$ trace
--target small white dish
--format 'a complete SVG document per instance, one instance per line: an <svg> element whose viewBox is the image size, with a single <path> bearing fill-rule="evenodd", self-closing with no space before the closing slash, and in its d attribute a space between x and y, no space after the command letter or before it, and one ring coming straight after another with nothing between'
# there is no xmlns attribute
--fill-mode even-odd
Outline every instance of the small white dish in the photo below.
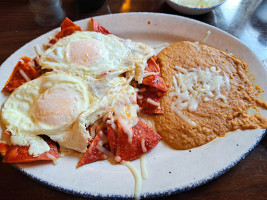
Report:
<svg viewBox="0 0 267 200"><path fill-rule="evenodd" d="M220 3L217 4L209 7L197 8L199 7L191 7L179 4L174 2L175 1L170 0L166 0L167 4L175 10L181 13L189 15L199 15L207 13L216 8L225 2L227 0L221 0Z"/></svg>

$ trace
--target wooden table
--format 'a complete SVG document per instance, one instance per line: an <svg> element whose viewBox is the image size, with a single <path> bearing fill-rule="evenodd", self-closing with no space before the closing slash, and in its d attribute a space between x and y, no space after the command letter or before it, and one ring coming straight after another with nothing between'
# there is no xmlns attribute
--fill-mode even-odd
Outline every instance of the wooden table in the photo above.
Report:
<svg viewBox="0 0 267 200"><path fill-rule="evenodd" d="M200 200L215 199L219 200L234 199L250 200L259 199L267 199L267 138L265 137L247 157L223 175L209 183L189 191L165 197L164 199L177 199L181 200L186 199ZM266 25L267 1L262 1L238 0L232 1L228 0L225 4L209 13L201 16L190 17L215 26L224 30L237 37L256 53L261 60L267 59L267 29ZM0 63L4 62L9 56L24 44L58 26L57 25L44 27L37 24L31 11L29 1L25 0L0 0ZM39 183L23 174L8 164L0 163L0 199L6 200L9 199L58 199L56 200L83 199L53 189ZM162 0L109 0L103 6L96 10L86 13L82 13L78 11L75 0L62 0L62 6L67 16L74 21L85 18L109 13L130 12L156 12L167 13L177 15L183 15L173 10Z"/></svg>

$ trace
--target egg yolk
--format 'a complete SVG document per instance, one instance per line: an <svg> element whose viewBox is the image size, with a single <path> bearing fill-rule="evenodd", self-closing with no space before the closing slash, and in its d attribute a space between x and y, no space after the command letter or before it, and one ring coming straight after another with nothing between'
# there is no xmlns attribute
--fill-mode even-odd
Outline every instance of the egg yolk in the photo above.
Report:
<svg viewBox="0 0 267 200"><path fill-rule="evenodd" d="M34 108L35 118L41 122L50 125L64 125L72 123L74 121L78 114L78 108L79 104L78 102L77 95L75 92L68 89L62 88L52 88L43 93L37 101Z"/></svg>
<svg viewBox="0 0 267 200"><path fill-rule="evenodd" d="M71 63L75 63L83 65L90 64L95 62L100 59L100 55L101 47L99 43L95 40L77 40L79 41L75 41L71 42L69 49L69 58Z"/></svg>

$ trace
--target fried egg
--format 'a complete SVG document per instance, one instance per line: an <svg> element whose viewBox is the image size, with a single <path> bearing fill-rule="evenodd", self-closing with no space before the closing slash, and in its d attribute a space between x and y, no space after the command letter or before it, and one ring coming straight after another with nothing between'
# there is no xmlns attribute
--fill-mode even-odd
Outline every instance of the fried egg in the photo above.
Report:
<svg viewBox="0 0 267 200"><path fill-rule="evenodd" d="M154 49L144 43L134 42L130 40L124 40L113 35L104 35L100 33L87 31L77 32L69 36L62 38L58 42L41 54L38 60L39 65L44 69L51 69L55 71L66 71L84 78L85 79L89 76L96 78L102 78L102 75L108 73L114 73L121 74L127 71L135 71L136 75L136 79L141 80L141 75L146 66L147 59L155 54Z"/></svg>
<svg viewBox="0 0 267 200"><path fill-rule="evenodd" d="M62 147L75 150L81 152L85 152L88 145L88 140L93 138L86 128L91 125L108 114L120 97L128 99L133 89L129 84L133 78L141 84L144 70L147 65L147 61L155 52L151 47L143 43L135 42L128 40L124 40L113 35L104 35L100 33L86 32L77 32L61 39L55 44L41 54L37 60L42 69L49 69L53 71L44 74L38 78L28 82L18 88L9 96L2 109L2 121L6 126L8 131L12 132L11 141L12 145L30 146L29 151L30 155L36 156L49 150L49 145L38 135L47 135ZM137 112L137 105L132 108L133 112ZM122 112L130 112L127 109Z"/></svg>
<svg viewBox="0 0 267 200"><path fill-rule="evenodd" d="M12 133L11 140L12 144L17 145L26 146L30 145L29 153L31 153L36 156L41 153L47 151L47 147L38 135L46 134L52 138L56 135L61 135L62 139L60 145L68 148L70 145L72 149L80 151L85 151L88 142L89 134L80 136L76 135L81 139L80 143L71 144L73 141L64 141L64 139L70 132L74 123L79 116L83 112L93 105L96 100L88 88L86 82L82 79L64 72L55 72L51 73L47 73L40 77L32 81L26 83L18 88L9 96L2 109L2 120L8 130ZM40 147L41 149L34 150L33 147ZM39 144L33 144L34 142Z"/></svg>

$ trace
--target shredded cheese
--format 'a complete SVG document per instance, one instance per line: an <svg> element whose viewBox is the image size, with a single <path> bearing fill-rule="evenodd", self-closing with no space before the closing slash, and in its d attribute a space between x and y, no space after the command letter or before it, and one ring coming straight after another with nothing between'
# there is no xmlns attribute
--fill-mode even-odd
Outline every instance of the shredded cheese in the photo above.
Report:
<svg viewBox="0 0 267 200"><path fill-rule="evenodd" d="M30 60L27 64L34 68L35 66L34 61L32 60Z"/></svg>
<svg viewBox="0 0 267 200"><path fill-rule="evenodd" d="M174 98L174 101L172 102L171 109L175 111L183 120L187 122L193 126L196 126L196 124L186 116L182 112L182 110L186 109L191 112L196 110L200 101L202 100L206 102L213 98L216 100L221 99L225 103L227 103L227 97L220 93L221 87L226 86L227 91L230 91L230 84L228 76L224 72L221 76L220 69L216 71L216 67L213 66L207 69L203 70L198 68L194 68L187 70L178 66L175 66L175 70L177 70L177 74L173 75L173 83L169 94L171 98Z"/></svg>
<svg viewBox="0 0 267 200"><path fill-rule="evenodd" d="M133 134L132 127L128 125L126 121L124 119L120 118L119 121L121 125L123 130L128 136L128 142L131 143L132 141Z"/></svg>
<svg viewBox="0 0 267 200"><path fill-rule="evenodd" d="M98 145L97 146L96 148L103 153L108 157L112 157L114 155L112 153L102 146Z"/></svg>
<svg viewBox="0 0 267 200"><path fill-rule="evenodd" d="M170 45L168 44L170 43L163 43L159 44L153 47L155 49L164 48Z"/></svg>
<svg viewBox="0 0 267 200"><path fill-rule="evenodd" d="M133 127L138 123L139 119L137 115L138 110L139 112L139 107L137 103L137 90L130 86L127 87L129 87L127 91L124 91L121 95L117 95L122 98L118 98L113 107L112 108L113 112L111 112L115 115L111 116L113 121L119 121L121 126L122 126L123 131L128 135L128 142L131 143L132 141L133 134L132 127Z"/></svg>
<svg viewBox="0 0 267 200"><path fill-rule="evenodd" d="M115 123L112 123L111 126L113 129L114 131L116 127Z"/></svg>
<svg viewBox="0 0 267 200"><path fill-rule="evenodd" d="M194 126L196 126L196 123L188 118L188 117L184 115L181 111L176 109L176 108L172 106L171 109L173 109L179 117L180 117L185 121L191 125Z"/></svg>
<svg viewBox="0 0 267 200"><path fill-rule="evenodd" d="M92 138L94 138L96 134L95 132L95 128L94 125L90 127L90 134Z"/></svg>
<svg viewBox="0 0 267 200"><path fill-rule="evenodd" d="M181 72L185 74L187 73L187 70L181 67L177 66L173 67L179 72Z"/></svg>
<svg viewBox="0 0 267 200"><path fill-rule="evenodd" d="M47 152L46 155L47 157L54 161L55 160L57 159L51 154Z"/></svg>
<svg viewBox="0 0 267 200"><path fill-rule="evenodd" d="M56 165L58 163L58 159L56 159L56 157L51 154L48 152L47 151L46 156L52 160L54 165Z"/></svg>
<svg viewBox="0 0 267 200"><path fill-rule="evenodd" d="M117 162L121 162L121 157L119 156L115 156L115 161Z"/></svg>
<svg viewBox="0 0 267 200"><path fill-rule="evenodd" d="M207 41L211 33L210 31L207 31L204 37L203 38L200 43L205 44Z"/></svg>
<svg viewBox="0 0 267 200"><path fill-rule="evenodd" d="M160 103L155 101L150 98L147 98L147 102L155 106L160 107Z"/></svg>
<svg viewBox="0 0 267 200"><path fill-rule="evenodd" d="M145 71L143 77L144 78L145 78L152 75L158 75L161 73L157 72L151 72Z"/></svg>
<svg viewBox="0 0 267 200"><path fill-rule="evenodd" d="M141 182L142 180L140 172L138 171L132 163L128 162L123 162L122 164L128 168L130 170L134 177L135 181L135 194L134 192L135 199L140 199L141 187L142 182L141 184Z"/></svg>
<svg viewBox="0 0 267 200"><path fill-rule="evenodd" d="M103 131L100 131L99 133L100 137L104 137Z"/></svg>
<svg viewBox="0 0 267 200"><path fill-rule="evenodd" d="M146 164L146 156L144 153L140 158L140 163L141 173L142 177L144 180L148 178L148 174Z"/></svg>
<svg viewBox="0 0 267 200"><path fill-rule="evenodd" d="M198 45L198 43L190 42L189 42L191 45L195 47L197 51L200 51L200 49Z"/></svg>
<svg viewBox="0 0 267 200"><path fill-rule="evenodd" d="M147 152L147 149L145 145L145 139L143 137L141 140L141 144L142 150L144 153Z"/></svg>
<svg viewBox="0 0 267 200"><path fill-rule="evenodd" d="M91 152L92 154L92 150L93 144L92 146L93 143L90 144L92 145L90 145L88 150L90 154Z"/></svg>
<svg viewBox="0 0 267 200"><path fill-rule="evenodd" d="M142 98L143 100L143 96L141 95L137 95L137 99L141 100Z"/></svg>
<svg viewBox="0 0 267 200"><path fill-rule="evenodd" d="M27 82L31 81L31 80L21 68L19 71L21 75Z"/></svg>
<svg viewBox="0 0 267 200"><path fill-rule="evenodd" d="M230 83L229 78L224 71L224 77L226 84L227 90L229 93L230 89Z"/></svg>
<svg viewBox="0 0 267 200"><path fill-rule="evenodd" d="M40 48L39 45L35 45L34 48L37 55L39 56L43 53L42 52Z"/></svg>

